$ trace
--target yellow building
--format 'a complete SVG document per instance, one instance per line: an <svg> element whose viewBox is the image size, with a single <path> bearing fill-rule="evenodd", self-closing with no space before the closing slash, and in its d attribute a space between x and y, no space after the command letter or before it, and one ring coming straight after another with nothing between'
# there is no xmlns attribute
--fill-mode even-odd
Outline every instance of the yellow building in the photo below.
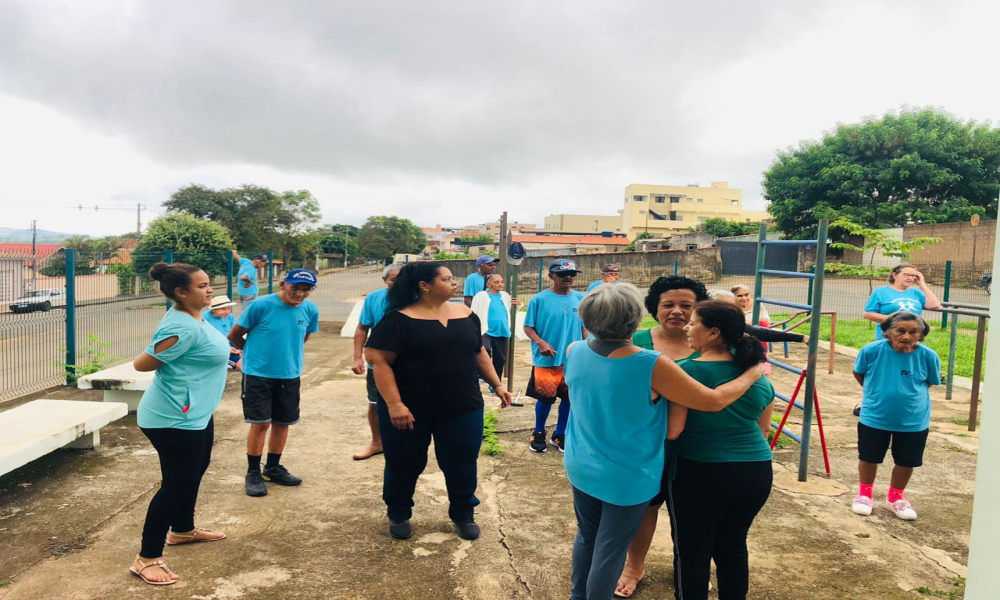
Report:
<svg viewBox="0 0 1000 600"><path fill-rule="evenodd" d="M608 216L604 215L581 215L557 214L545 216L544 229L548 231L555 231L575 233L603 232L607 231L617 233L623 232L621 215Z"/></svg>
<svg viewBox="0 0 1000 600"><path fill-rule="evenodd" d="M757 222L768 219L767 211L744 211L742 204L742 190L728 187L728 182L712 182L710 187L631 184L625 188L624 206L622 212L622 231L633 241L640 232L647 231L655 237L668 237L673 234L686 232L709 218L717 217L732 221Z"/></svg>

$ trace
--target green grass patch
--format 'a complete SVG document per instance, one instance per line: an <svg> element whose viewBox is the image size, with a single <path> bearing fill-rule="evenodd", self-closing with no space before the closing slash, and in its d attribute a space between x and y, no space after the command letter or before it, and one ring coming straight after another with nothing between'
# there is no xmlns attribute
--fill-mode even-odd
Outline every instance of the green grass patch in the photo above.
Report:
<svg viewBox="0 0 1000 600"><path fill-rule="evenodd" d="M969 427L969 418L950 418L946 421L964 427ZM977 418L977 428L981 423L981 419Z"/></svg>
<svg viewBox="0 0 1000 600"><path fill-rule="evenodd" d="M926 586L922 586L917 589L917 592L922 595L934 598L946 598L952 600L965 599L965 592L966 580L963 576L952 582L952 589L946 590L935 590Z"/></svg>
<svg viewBox="0 0 1000 600"><path fill-rule="evenodd" d="M502 451L496 427L497 427L498 414L494 411L486 411L484 414L484 425L482 453L493 457L501 455Z"/></svg>
<svg viewBox="0 0 1000 600"><path fill-rule="evenodd" d="M837 319L837 344L860 349L875 339L875 324L866 320ZM960 333L956 339L956 351L955 372L958 376L971 377L973 373L976 337ZM942 371L946 371L946 364L949 355L950 341L950 332L935 328L932 322L932 330L923 343L936 352L942 361ZM821 330L820 339L829 341L831 318L825 315L821 321ZM788 318L791 314L771 314L772 321L782 321ZM795 331L801 333L808 333L808 326L804 325ZM965 323L959 323L959 329L965 329Z"/></svg>
<svg viewBox="0 0 1000 600"><path fill-rule="evenodd" d="M792 446L795 442L790 438L782 434L775 445L774 449L783 449ZM781 415L772 414L772 426L767 438L769 444L773 438L781 419ZM788 424L786 422L786 429Z"/></svg>

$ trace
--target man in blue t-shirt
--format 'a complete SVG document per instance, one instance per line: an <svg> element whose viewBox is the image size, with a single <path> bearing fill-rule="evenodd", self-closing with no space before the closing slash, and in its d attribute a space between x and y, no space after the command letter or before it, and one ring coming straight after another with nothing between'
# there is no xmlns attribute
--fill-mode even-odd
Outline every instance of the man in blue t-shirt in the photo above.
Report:
<svg viewBox="0 0 1000 600"><path fill-rule="evenodd" d="M388 306L388 294L403 264L392 264L384 268L382 278L386 286L365 296L359 321L354 334L354 358L352 370L355 374L363 374L366 370L366 366L362 356L369 332L383 318ZM377 413L377 403L380 397L375 381L372 368L368 364L367 369L367 397L368 403L367 418L371 433L371 440L366 448L351 457L355 460L364 460L383 452Z"/></svg>
<svg viewBox="0 0 1000 600"><path fill-rule="evenodd" d="M485 278L496 272L499 263L499 259L488 255L478 256L475 262L477 272L471 274L466 278L464 286L464 301L467 306L471 307L473 298L477 293L485 290Z"/></svg>
<svg viewBox="0 0 1000 600"><path fill-rule="evenodd" d="M528 305L524 323L524 332L532 343L532 373L525 394L536 399L536 421L529 448L535 452L546 452L545 425L552 406L558 397L561 401L559 407L556 427L551 442L561 453L565 449L565 431L570 409L570 401L563 371L567 349L572 342L585 339L586 333L578 313L578 306L585 294L572 289L574 279L580 272L573 261L560 259L550 265L548 275L551 281L551 287L534 296Z"/></svg>
<svg viewBox="0 0 1000 600"><path fill-rule="evenodd" d="M238 259L239 265L236 287L241 306L244 306L256 299L259 295L258 278L260 269L268 264L267 256L258 253L252 260L240 257L234 251L234 256Z"/></svg>
<svg viewBox="0 0 1000 600"><path fill-rule="evenodd" d="M610 263L602 267L601 279L593 282L588 286L586 292L588 293L598 286L606 283L616 285L619 281L620 268L618 264Z"/></svg>
<svg viewBox="0 0 1000 600"><path fill-rule="evenodd" d="M317 275L305 269L291 269L280 284L279 293L267 295L247 305L228 337L233 346L243 351L242 401L245 421L251 425L247 441L248 471L246 478L246 493L251 496L267 495L266 481L288 486L298 486L302 480L289 472L280 462L290 426L299 421L300 380L304 358L304 344L311 334L318 331L319 308L307 299L317 285ZM262 474L260 466L266 435L270 428L267 461Z"/></svg>

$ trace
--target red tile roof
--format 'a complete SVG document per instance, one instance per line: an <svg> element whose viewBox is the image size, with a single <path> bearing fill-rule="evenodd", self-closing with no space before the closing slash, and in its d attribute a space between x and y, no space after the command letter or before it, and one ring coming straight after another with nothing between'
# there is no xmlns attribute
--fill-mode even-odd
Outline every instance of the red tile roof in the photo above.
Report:
<svg viewBox="0 0 1000 600"><path fill-rule="evenodd" d="M31 244L11 243L0 243L0 257L31 258ZM36 244L37 259L42 260L59 250L63 246L56 244Z"/></svg>
<svg viewBox="0 0 1000 600"><path fill-rule="evenodd" d="M594 245L619 246L626 246L630 243L626 237L606 237L598 235L512 235L512 241L524 243L561 244Z"/></svg>

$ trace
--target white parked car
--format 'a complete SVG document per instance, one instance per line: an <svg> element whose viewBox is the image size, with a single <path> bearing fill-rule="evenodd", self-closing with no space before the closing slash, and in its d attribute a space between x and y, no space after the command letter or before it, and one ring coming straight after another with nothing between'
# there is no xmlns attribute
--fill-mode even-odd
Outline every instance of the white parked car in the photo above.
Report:
<svg viewBox="0 0 1000 600"><path fill-rule="evenodd" d="M66 302L64 290L60 289L48 289L44 290L38 290L28 293L10 305L11 311L15 313L32 312L37 310L48 311L53 307L64 307Z"/></svg>

